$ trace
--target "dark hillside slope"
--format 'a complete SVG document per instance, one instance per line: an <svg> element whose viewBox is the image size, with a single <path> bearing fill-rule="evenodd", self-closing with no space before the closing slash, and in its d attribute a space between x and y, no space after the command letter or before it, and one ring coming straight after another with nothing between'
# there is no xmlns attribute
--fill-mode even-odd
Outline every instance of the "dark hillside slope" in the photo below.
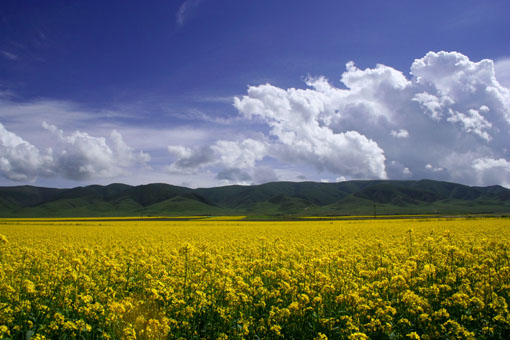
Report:
<svg viewBox="0 0 510 340"><path fill-rule="evenodd" d="M53 199L62 193L66 191L65 189L59 189L39 187L32 186L26 185L27 186L0 187L0 202L5 202L3 203L15 207L24 207L37 205Z"/></svg>
<svg viewBox="0 0 510 340"><path fill-rule="evenodd" d="M129 216L154 215L166 216L189 215L249 215L253 216L276 215L370 215L376 212L380 214L409 214L432 213L446 214L459 213L510 213L510 190L500 186L474 187L448 182L428 180L414 181L371 180L367 181L350 181L334 183L296 182L273 182L260 185L244 186L237 185L211 188L193 189L161 183L136 186L121 184L112 184L107 186L95 185L66 189L41 188L30 186L0 187L0 217Z"/></svg>
<svg viewBox="0 0 510 340"><path fill-rule="evenodd" d="M153 183L155 184L139 185L141 186L132 187L111 198L115 200L129 199L143 206L147 206L184 194L193 193L192 189L160 183Z"/></svg>
<svg viewBox="0 0 510 340"><path fill-rule="evenodd" d="M290 197L300 198L317 205L325 205L333 203L368 186L381 182L382 181L348 181L350 182L330 183L304 182L274 182L252 186L238 186L240 185L211 188L197 189L198 193L219 205L232 208L248 208L253 204L268 201L274 197L282 195Z"/></svg>

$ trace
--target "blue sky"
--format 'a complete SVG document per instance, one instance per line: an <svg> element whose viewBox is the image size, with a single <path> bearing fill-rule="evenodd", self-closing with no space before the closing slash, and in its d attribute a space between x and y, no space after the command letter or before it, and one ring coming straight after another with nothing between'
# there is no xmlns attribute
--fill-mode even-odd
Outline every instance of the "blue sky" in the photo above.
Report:
<svg viewBox="0 0 510 340"><path fill-rule="evenodd" d="M99 183L123 182L129 184L163 182L191 187L260 183L277 180L336 181L354 179L439 179L474 185L510 185L510 46L508 37L510 4L506 1L280 1L228 1L214 0L154 1L5 1L0 3L0 186L25 184L66 187Z"/></svg>

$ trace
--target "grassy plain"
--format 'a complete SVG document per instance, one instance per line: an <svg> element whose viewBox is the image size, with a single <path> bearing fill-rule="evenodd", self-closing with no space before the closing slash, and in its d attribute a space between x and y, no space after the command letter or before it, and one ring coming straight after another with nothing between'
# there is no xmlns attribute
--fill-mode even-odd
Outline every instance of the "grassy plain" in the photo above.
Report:
<svg viewBox="0 0 510 340"><path fill-rule="evenodd" d="M0 220L0 338L25 339L180 339L407 339L506 339L510 337L510 316L508 306L510 294L510 220L502 218L438 219L418 219L272 222L197 220L190 221L42 220Z"/></svg>

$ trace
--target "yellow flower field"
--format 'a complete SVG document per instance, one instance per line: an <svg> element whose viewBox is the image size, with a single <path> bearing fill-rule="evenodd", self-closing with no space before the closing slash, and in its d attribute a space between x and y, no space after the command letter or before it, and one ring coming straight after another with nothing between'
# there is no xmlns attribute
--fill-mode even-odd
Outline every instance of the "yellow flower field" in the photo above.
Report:
<svg viewBox="0 0 510 340"><path fill-rule="evenodd" d="M279 339L510 339L510 316L508 307L510 290L510 219L413 219L342 221L259 222L202 220L190 221L32 221L0 220L0 339Z"/></svg>

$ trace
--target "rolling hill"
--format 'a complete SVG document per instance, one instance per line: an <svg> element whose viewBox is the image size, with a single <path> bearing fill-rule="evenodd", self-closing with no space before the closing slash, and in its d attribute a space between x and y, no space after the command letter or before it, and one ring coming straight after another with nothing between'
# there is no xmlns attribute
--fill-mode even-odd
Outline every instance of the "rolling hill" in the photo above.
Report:
<svg viewBox="0 0 510 340"><path fill-rule="evenodd" d="M237 185L209 188L192 189L160 183L136 186L115 183L106 186L94 185L69 189L60 189L29 186L0 187L0 217L67 217L146 216L212 215L286 216L293 215L372 215L375 211L379 214L422 214L426 213L449 214L490 213L510 213L510 190L500 186L474 187L448 182L428 180L413 181L370 180L333 183L299 182L275 182L250 186Z"/></svg>

